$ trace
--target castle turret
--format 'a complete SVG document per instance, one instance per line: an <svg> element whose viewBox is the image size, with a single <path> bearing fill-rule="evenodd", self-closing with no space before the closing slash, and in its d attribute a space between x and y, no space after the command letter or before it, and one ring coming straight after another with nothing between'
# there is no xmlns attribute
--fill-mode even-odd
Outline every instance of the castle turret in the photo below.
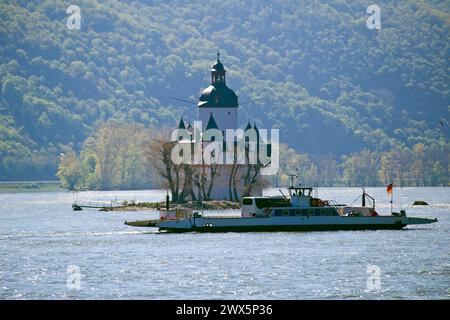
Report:
<svg viewBox="0 0 450 320"><path fill-rule="evenodd" d="M229 129L237 129L237 118L238 98L234 91L226 85L226 71L220 59L220 54L218 53L216 62L211 70L211 84L207 88L203 90L199 99L197 106L199 110L199 118L202 122L203 129L205 129L209 120L211 114L214 118L218 128L222 131Z"/></svg>

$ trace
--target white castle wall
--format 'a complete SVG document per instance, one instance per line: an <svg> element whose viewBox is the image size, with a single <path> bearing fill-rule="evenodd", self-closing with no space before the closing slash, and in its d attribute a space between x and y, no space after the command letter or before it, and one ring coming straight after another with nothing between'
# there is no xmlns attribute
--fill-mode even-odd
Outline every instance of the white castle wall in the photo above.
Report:
<svg viewBox="0 0 450 320"><path fill-rule="evenodd" d="M238 121L238 116L237 107L225 108L227 107L210 107L212 108L205 107L201 107L199 110L199 120L202 121L202 127L204 131L207 125L211 112L220 130L224 131L227 129L237 129Z"/></svg>
<svg viewBox="0 0 450 320"><path fill-rule="evenodd" d="M202 121L202 126L203 132L207 125L211 112L216 122L219 130L224 131L227 129L238 129L238 108L234 107L226 108L228 107L214 107L210 108L206 107L201 107L203 108L199 108L199 120ZM228 184L231 166L227 165L222 165L219 169L215 178L214 186L212 192L211 197L214 199L229 199L229 189Z"/></svg>

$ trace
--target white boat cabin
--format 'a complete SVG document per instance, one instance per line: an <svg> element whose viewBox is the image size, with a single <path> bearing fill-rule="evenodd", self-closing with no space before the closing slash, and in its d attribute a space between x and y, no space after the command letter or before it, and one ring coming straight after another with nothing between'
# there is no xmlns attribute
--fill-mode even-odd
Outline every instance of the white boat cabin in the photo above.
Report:
<svg viewBox="0 0 450 320"><path fill-rule="evenodd" d="M280 216L334 216L341 215L342 209L335 206L330 206L328 201L315 198L312 195L313 188L303 187L291 187L288 189L290 197L278 196L244 197L242 203L242 217L257 217Z"/></svg>

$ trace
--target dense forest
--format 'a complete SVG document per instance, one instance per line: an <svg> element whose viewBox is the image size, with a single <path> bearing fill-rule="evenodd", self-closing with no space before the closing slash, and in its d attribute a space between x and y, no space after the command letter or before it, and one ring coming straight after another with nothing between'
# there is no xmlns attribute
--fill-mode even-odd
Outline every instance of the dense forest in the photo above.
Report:
<svg viewBox="0 0 450 320"><path fill-rule="evenodd" d="M66 25L68 2L54 0L24 1L2 1L0 5L0 180L44 179L53 181L61 161L60 170L73 170L76 185L101 188L136 188L154 185L158 180L145 165L141 142L146 140L145 134L163 127L175 126L181 114L187 119L197 119L195 106L172 100L171 96L195 102L201 89L209 84L209 72L218 50L228 73L227 83L238 93L241 103L239 115L242 126L250 119L263 128L279 128L281 141L291 156L281 160L283 169L272 183L282 183L288 173L297 172L305 180L327 185L339 181L349 185L377 185L395 179L406 185L447 185L449 181L449 114L450 1L380 1L382 30L370 30L366 27L367 7L373 2L358 0L314 1L195 1L191 3L182 0L148 1L76 1L81 10L81 30L69 30ZM136 165L123 176L100 181L98 171L102 133L108 120L117 123L117 130L142 137L112 149L117 165Z"/></svg>

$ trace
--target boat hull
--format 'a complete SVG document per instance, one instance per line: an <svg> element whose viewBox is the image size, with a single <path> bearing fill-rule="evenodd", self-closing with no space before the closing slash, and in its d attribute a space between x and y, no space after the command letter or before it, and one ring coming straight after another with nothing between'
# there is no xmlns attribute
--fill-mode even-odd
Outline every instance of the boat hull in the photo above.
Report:
<svg viewBox="0 0 450 320"><path fill-rule="evenodd" d="M389 216L367 217L353 217L331 216L329 217L279 217L257 218L194 218L178 220L166 221L158 223L159 230L169 232L287 232L310 231L326 231L349 230L399 230L411 224L426 224L438 221L434 219L399 217Z"/></svg>

